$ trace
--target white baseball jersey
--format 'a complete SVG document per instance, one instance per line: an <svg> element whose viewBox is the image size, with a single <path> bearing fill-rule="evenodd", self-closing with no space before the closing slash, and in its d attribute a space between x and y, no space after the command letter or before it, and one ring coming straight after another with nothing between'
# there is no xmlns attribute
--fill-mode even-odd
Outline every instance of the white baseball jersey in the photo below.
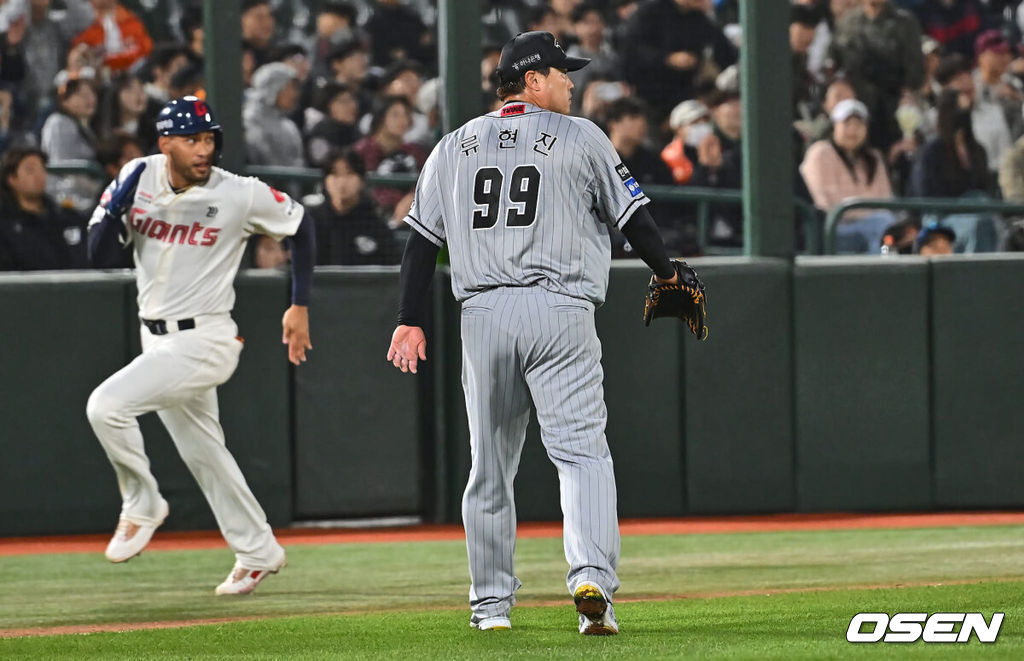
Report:
<svg viewBox="0 0 1024 661"><path fill-rule="evenodd" d="M117 177L119 182L141 162L147 163L126 219L129 241L134 248L140 318L172 320L192 318L201 315L231 312L235 298L233 284L249 235L264 234L279 240L296 232L304 214L302 205L254 177L243 177L214 166L208 181L177 193L170 187L166 156L158 154L130 161ZM101 221L105 213L103 207L96 207L89 226ZM108 186L100 202L106 203L117 181Z"/></svg>
<svg viewBox="0 0 1024 661"><path fill-rule="evenodd" d="M559 114L522 102L511 102L499 110L474 119L442 138L427 160L418 180L414 203L405 221L424 237L439 246L447 242L451 259L453 291L459 301L491 288L536 285L553 292L602 304L605 298L611 257L609 227L621 228L639 206L650 202L603 132L591 120Z"/></svg>

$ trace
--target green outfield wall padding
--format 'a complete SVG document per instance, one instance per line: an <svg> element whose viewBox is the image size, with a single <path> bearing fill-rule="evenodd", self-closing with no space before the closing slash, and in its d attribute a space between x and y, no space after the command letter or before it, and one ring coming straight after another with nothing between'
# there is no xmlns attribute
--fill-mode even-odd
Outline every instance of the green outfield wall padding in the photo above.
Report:
<svg viewBox="0 0 1024 661"><path fill-rule="evenodd" d="M936 505L941 508L1020 507L1024 504L1024 428L1022 413L1024 393L1024 306L1021 293L1024 286L1024 255L990 255L966 257L957 256L932 262L933 294L934 472Z"/></svg>
<svg viewBox="0 0 1024 661"><path fill-rule="evenodd" d="M86 418L86 403L91 392L106 376L122 366L128 352L124 321L131 278L117 275L87 273L75 274L0 275L0 324L2 377L0 389L0 535L27 535L113 531L121 509L115 475Z"/></svg>
<svg viewBox="0 0 1024 661"><path fill-rule="evenodd" d="M639 261L613 264L606 303L596 311L597 329L603 347L604 389L608 412L607 436L615 466L620 517L676 516L685 513L683 450L682 384L680 378L682 325L672 320L660 320L649 327L643 326L643 302L650 274L650 270Z"/></svg>
<svg viewBox="0 0 1024 661"><path fill-rule="evenodd" d="M796 381L796 452L798 508L805 511L836 510L922 510L931 507L930 479L928 293L928 266L925 260L911 257L887 260L875 257L847 258L798 258L794 272L794 321Z"/></svg>
<svg viewBox="0 0 1024 661"><path fill-rule="evenodd" d="M785 260L758 258L708 258L691 260L707 286L709 338L701 343L686 328L682 334L685 397L681 404L685 422L685 468L688 511L695 514L787 511L795 507L791 321L792 307L790 265Z"/></svg>
<svg viewBox="0 0 1024 661"><path fill-rule="evenodd" d="M285 347L281 343L281 318L289 303L289 280L285 273L273 271L244 271L235 279L236 301L232 315L245 342L235 373L218 391L220 418L228 447L273 526L286 526L292 521L292 483L289 366ZM171 510L165 525L166 529L215 529L217 525L205 497L180 457L168 434L154 412L140 419L152 471ZM140 329L133 285L127 322L132 358L140 352ZM104 476L116 488L112 472Z"/></svg>
<svg viewBox="0 0 1024 661"><path fill-rule="evenodd" d="M452 295L450 274L446 268L440 268L436 276L432 288L434 303L434 337L428 337L428 342L436 343L433 359L428 353L428 363L432 361L431 369L434 376L432 383L437 394L436 437L439 442L437 464L438 492L443 494L440 519L446 522L461 523L461 500L468 478L471 460L467 413L461 379L462 353L460 321L461 307Z"/></svg>
<svg viewBox="0 0 1024 661"><path fill-rule="evenodd" d="M1024 462L1017 401L1024 390L1024 308L1018 302L1024 257L955 256L946 260L800 257L794 263L766 258L706 258L692 260L707 282L710 339L699 343L679 321L661 319L645 329L640 318L648 270L637 261L613 265L607 304L595 313L603 350L609 443L615 463L621 517L785 511L888 510L1022 506L1024 488L1017 477ZM397 269L325 268L317 271L311 309L313 352L299 369L288 366L279 323L290 298L287 272L243 272L233 315L246 342L235 376L219 390L221 417L229 447L274 526L305 520L414 514L429 520L459 522L470 457L461 372L460 310L444 268L435 276L433 318L428 321L428 358L419 376L402 375L384 359L395 322ZM3 380L0 387L0 536L109 532L121 506L114 473L86 420L85 405L91 390L139 353L139 336L134 281L129 272L0 275ZM203 497L155 414L141 419L152 468L171 507L168 529L214 528L215 522ZM558 477L544 450L534 418L529 428L515 486L520 520L560 519Z"/></svg>
<svg viewBox="0 0 1024 661"><path fill-rule="evenodd" d="M383 267L375 270L317 269L311 305L312 341L314 348L307 363L295 370L296 431L295 448L296 472L295 516L300 519L417 514L423 508L417 376L399 373L385 358L396 321L398 286L398 268Z"/></svg>

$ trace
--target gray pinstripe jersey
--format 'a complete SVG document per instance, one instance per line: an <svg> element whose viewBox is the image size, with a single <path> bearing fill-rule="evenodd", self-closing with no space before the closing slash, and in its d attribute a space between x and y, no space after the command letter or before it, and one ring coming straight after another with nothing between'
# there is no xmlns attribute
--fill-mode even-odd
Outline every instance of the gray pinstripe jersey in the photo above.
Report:
<svg viewBox="0 0 1024 661"><path fill-rule="evenodd" d="M609 226L621 227L638 207L649 202L603 132L591 121L547 111L527 103L513 102L496 111L474 119L441 139L426 162L417 184L414 202L405 222L438 247L447 241L452 267L453 291L459 302L494 287L532 285L599 304L605 300L610 262Z"/></svg>

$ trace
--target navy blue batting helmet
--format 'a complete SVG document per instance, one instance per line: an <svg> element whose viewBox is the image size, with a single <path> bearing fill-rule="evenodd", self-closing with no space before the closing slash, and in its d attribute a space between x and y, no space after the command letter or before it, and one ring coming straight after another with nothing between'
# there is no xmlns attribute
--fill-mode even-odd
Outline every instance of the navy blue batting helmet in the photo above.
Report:
<svg viewBox="0 0 1024 661"><path fill-rule="evenodd" d="M193 96L187 96L177 99L173 99L166 103L159 113L156 120L156 129L159 135L163 136L182 135L190 135L210 131L214 133L215 143L215 162L219 160L223 144L223 133L222 128L217 122L211 109L205 101Z"/></svg>

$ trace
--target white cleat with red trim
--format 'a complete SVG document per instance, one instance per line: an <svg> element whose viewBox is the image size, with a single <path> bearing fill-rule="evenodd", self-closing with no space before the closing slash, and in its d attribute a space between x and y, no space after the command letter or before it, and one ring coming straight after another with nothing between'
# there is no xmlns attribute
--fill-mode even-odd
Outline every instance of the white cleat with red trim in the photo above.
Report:
<svg viewBox="0 0 1024 661"><path fill-rule="evenodd" d="M215 590L215 595L235 595L250 594L269 574L276 574L286 563L283 558L281 562L275 569L253 569L247 568L237 563L227 577Z"/></svg>
<svg viewBox="0 0 1024 661"><path fill-rule="evenodd" d="M106 558L112 563L122 563L140 554L149 543L155 531L164 521L168 515L169 509L167 502L161 498L157 517L149 523L138 523L121 517L116 530L105 551Z"/></svg>

